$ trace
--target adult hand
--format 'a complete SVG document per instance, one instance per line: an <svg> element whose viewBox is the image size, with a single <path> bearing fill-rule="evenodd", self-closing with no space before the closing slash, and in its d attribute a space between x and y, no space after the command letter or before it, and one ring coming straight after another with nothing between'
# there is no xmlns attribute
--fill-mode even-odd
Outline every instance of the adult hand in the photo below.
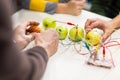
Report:
<svg viewBox="0 0 120 80"><path fill-rule="evenodd" d="M48 29L50 30L43 31L45 32L37 33L34 34L35 38L35 42L36 46L40 46L44 48L46 51L49 57L51 56L57 51L59 39L58 35L56 31L52 29Z"/></svg>
<svg viewBox="0 0 120 80"><path fill-rule="evenodd" d="M112 21L106 21L96 18L94 19L88 19L85 24L85 29L86 33L90 31L90 30L94 28L98 28L104 31L104 33L102 37L102 41L104 42L115 29L114 28L113 26L112 28Z"/></svg>
<svg viewBox="0 0 120 80"><path fill-rule="evenodd" d="M27 35L26 32L26 31L28 28L28 26L35 26L39 25L39 22L33 21L28 21L26 22L25 22L17 26L14 31L15 32L14 35L14 39L18 46L22 49L26 47L34 38L34 35L33 37L32 33Z"/></svg>

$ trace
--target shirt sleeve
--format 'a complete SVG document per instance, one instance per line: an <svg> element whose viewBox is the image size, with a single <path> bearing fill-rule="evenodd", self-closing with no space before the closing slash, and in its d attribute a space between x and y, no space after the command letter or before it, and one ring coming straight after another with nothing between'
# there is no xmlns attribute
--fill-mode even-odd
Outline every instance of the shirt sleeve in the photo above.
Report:
<svg viewBox="0 0 120 80"><path fill-rule="evenodd" d="M32 79L30 80L40 80L40 79L43 75L46 68L46 65L48 61L48 56L45 50L44 49L44 48L37 46L35 47L30 49L25 52L27 54L27 58L28 57L31 64L31 71L30 69L31 73L30 71L31 75L30 73L31 76L29 76L30 79L28 80Z"/></svg>
<svg viewBox="0 0 120 80"><path fill-rule="evenodd" d="M71 0L59 0L60 3L66 3L70 1Z"/></svg>
<svg viewBox="0 0 120 80"><path fill-rule="evenodd" d="M57 2L59 1L55 0L50 1L44 0L19 0L20 4L21 2L21 7L27 9L34 10L35 11L46 12L50 14L56 13L55 12L55 10L57 6Z"/></svg>
<svg viewBox="0 0 120 80"><path fill-rule="evenodd" d="M57 4L58 2L65 3L69 1L70 0L19 0L22 6L22 8L33 10L35 11L46 12L50 14L51 14L55 13L56 7L57 9Z"/></svg>
<svg viewBox="0 0 120 80"><path fill-rule="evenodd" d="M10 10L11 12L9 4L11 2L7 2L10 0L0 0L0 80L40 80L40 79L44 73L48 59L48 57L46 51L45 52L44 48L37 46L28 50L25 52L21 51L18 46L16 46L13 42L13 38L12 40L13 35L12 26L10 16L11 16L10 14ZM5 7L5 9L2 8Z"/></svg>
<svg viewBox="0 0 120 80"><path fill-rule="evenodd" d="M48 2L46 5L44 13L45 12L46 12L50 14L56 13L55 12L57 5L57 3Z"/></svg>

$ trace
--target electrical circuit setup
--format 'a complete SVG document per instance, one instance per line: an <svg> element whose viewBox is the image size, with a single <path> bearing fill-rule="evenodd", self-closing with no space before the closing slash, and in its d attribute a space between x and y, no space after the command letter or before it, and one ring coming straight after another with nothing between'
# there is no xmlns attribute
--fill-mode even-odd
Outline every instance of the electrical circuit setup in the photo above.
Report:
<svg viewBox="0 0 120 80"><path fill-rule="evenodd" d="M50 23L45 25L49 26L47 25L51 24L50 25L54 25L54 27L56 23L54 22L56 22L69 25L70 26L71 26L70 30L68 32L68 29L67 28L62 26L56 27L56 31L58 32L60 39L59 37L60 41L60 42L64 47L73 45L76 52L81 55L89 55L88 60L84 62L86 62L86 64L95 66L100 67L111 69L113 67L115 67L114 61L112 55L110 48L110 47L119 46L120 44L119 42L113 39L109 36L110 37L108 41L107 39L104 43L102 42L101 41L101 37L102 37L97 31L93 30L92 29L89 33L85 34L84 35L84 30L80 27L79 26L79 25L74 24L70 22L66 22L55 20L50 21L55 23L52 24ZM86 52L81 52L81 50L83 47L87 49L88 50L87 54ZM65 42L67 35L69 40L69 41L66 42L68 43L64 43L64 40ZM80 46L79 48L75 46L79 45ZM103 51L101 52L100 53L100 48ZM69 36L68 34L69 33Z"/></svg>

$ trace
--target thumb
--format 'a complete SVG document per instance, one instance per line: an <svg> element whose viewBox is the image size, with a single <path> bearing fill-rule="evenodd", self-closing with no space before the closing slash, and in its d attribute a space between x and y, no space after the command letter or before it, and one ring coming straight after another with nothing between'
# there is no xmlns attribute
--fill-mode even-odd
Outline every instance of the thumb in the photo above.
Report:
<svg viewBox="0 0 120 80"><path fill-rule="evenodd" d="M102 37L102 42L105 42L107 39L111 34L110 32L105 32Z"/></svg>
<svg viewBox="0 0 120 80"><path fill-rule="evenodd" d="M86 34L87 33L92 30L89 26L86 28L85 29Z"/></svg>
<svg viewBox="0 0 120 80"><path fill-rule="evenodd" d="M35 39L34 35L33 34L33 33L30 34L26 36L28 42L29 42Z"/></svg>
<svg viewBox="0 0 120 80"><path fill-rule="evenodd" d="M105 32L102 37L102 41L105 42L106 40L116 29L112 29L108 30L105 30Z"/></svg>

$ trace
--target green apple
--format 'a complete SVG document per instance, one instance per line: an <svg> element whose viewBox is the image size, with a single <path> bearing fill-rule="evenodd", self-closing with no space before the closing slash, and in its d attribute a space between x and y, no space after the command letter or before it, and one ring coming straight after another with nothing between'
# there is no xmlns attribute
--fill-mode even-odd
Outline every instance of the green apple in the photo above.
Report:
<svg viewBox="0 0 120 80"><path fill-rule="evenodd" d="M43 25L45 29L54 28L56 27L56 22L53 18L49 17L47 17L43 19Z"/></svg>
<svg viewBox="0 0 120 80"><path fill-rule="evenodd" d="M71 28L69 32L69 36L72 41L77 41L75 42L81 41L84 36L84 30L80 27L74 27L72 28Z"/></svg>
<svg viewBox="0 0 120 80"><path fill-rule="evenodd" d="M101 35L96 31L94 30L92 30L88 32L85 37L86 42L91 46L95 46L99 44L100 44L101 39Z"/></svg>
<svg viewBox="0 0 120 80"><path fill-rule="evenodd" d="M57 28L56 26L56 31L57 31L59 35L59 39L62 40L64 40L67 36L68 32L68 28L67 28L63 26L58 26Z"/></svg>

